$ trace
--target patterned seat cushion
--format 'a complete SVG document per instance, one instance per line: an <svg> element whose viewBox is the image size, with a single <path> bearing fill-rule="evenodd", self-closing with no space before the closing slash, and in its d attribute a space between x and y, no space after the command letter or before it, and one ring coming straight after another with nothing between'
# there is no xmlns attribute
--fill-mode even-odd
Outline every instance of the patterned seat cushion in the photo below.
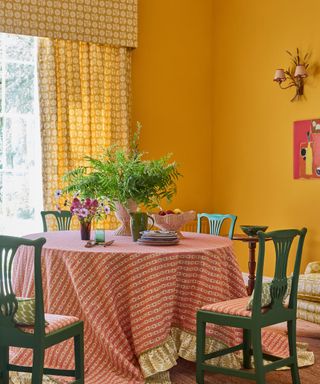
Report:
<svg viewBox="0 0 320 384"><path fill-rule="evenodd" d="M79 321L78 317L61 315L49 314L45 314L45 320L47 324L45 328L45 333L48 334ZM23 331L29 333L33 333L34 331L34 327L32 326L17 326Z"/></svg>
<svg viewBox="0 0 320 384"><path fill-rule="evenodd" d="M306 300L315 301L316 301L320 302L320 273L311 273L307 274L301 275L299 276L298 291L298 298Z"/></svg>
<svg viewBox="0 0 320 384"><path fill-rule="evenodd" d="M244 317L251 317L252 313L252 311L251 310L247 310L248 297L246 295L246 297L234 299L230 300L206 305L201 308L203 310L231 315L241 316ZM262 308L261 310L264 314L268 309L269 308Z"/></svg>

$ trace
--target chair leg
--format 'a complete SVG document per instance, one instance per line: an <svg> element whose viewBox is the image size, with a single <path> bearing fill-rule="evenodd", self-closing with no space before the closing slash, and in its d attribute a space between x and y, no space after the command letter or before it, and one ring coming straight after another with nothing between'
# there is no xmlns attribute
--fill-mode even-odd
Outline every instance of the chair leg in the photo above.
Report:
<svg viewBox="0 0 320 384"><path fill-rule="evenodd" d="M8 384L9 382L9 373L8 369L9 357L9 347L7 346L3 346L1 347L0 348L0 373L1 371L0 382L2 384Z"/></svg>
<svg viewBox="0 0 320 384"><path fill-rule="evenodd" d="M300 380L299 373L297 358L296 341L296 320L292 321L288 321L287 324L288 334L288 338L290 357L292 356L294 358L294 362L291 366L291 372L292 380L293 384L300 384Z"/></svg>
<svg viewBox="0 0 320 384"><path fill-rule="evenodd" d="M251 356L250 352L251 348L251 331L247 329L243 329L243 367L246 369L250 369L251 367Z"/></svg>
<svg viewBox="0 0 320 384"><path fill-rule="evenodd" d="M45 352L44 348L37 347L39 348L33 348L33 358L32 375L32 379L31 383L34 384L42 384L43 377L44 359Z"/></svg>
<svg viewBox="0 0 320 384"><path fill-rule="evenodd" d="M198 318L197 321L197 333L196 354L196 383L199 384L204 384L204 371L202 367L202 364L204 360L205 349L206 329L206 323Z"/></svg>
<svg viewBox="0 0 320 384"><path fill-rule="evenodd" d="M256 383L259 384L265 384L265 373L263 363L262 345L261 340L261 329L253 329L252 332L252 343L254 360L256 375Z"/></svg>
<svg viewBox="0 0 320 384"><path fill-rule="evenodd" d="M75 378L76 380L80 380L80 383L84 383L84 339L83 328L81 332L79 335L74 336L74 345L75 365Z"/></svg>

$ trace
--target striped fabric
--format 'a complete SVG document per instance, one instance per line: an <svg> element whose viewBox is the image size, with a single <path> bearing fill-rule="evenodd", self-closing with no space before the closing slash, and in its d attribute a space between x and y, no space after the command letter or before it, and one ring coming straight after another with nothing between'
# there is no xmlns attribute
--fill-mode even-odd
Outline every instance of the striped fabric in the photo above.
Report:
<svg viewBox="0 0 320 384"><path fill-rule="evenodd" d="M222 302L219 302L203 306L201 309L213 312L239 316L246 317L251 317L252 313L252 311L247 309L248 301L248 297L243 297L241 298L235 299ZM261 312L264 313L269 309L266 306L265 308L261 308Z"/></svg>
<svg viewBox="0 0 320 384"><path fill-rule="evenodd" d="M217 313L221 313L245 317L251 317L252 312L251 311L246 309L248 302L248 297L243 297L241 298L235 299L222 302L215 303L203 306L201 309Z"/></svg>
<svg viewBox="0 0 320 384"><path fill-rule="evenodd" d="M51 333L78 321L80 320L76 317L72 316L68 316L51 314L45 314L45 320L47 324L45 328L45 333L47 334ZM33 333L34 331L34 327L32 326L18 326L18 328L25 332L29 333Z"/></svg>

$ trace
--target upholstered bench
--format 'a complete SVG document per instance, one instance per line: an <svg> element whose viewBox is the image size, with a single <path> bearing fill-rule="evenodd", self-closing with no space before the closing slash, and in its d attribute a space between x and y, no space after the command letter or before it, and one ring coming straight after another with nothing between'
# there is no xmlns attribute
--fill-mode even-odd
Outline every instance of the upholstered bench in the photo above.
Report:
<svg viewBox="0 0 320 384"><path fill-rule="evenodd" d="M301 319L309 321L315 323L320 324L320 261L308 263L304 274L300 275L299 280L298 290L297 313L297 317Z"/></svg>

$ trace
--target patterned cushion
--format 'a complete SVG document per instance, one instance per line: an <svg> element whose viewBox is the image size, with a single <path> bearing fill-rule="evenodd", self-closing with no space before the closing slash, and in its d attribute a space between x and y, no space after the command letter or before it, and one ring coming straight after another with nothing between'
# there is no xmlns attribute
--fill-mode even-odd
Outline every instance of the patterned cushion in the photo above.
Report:
<svg viewBox="0 0 320 384"><path fill-rule="evenodd" d="M78 317L61 315L49 314L45 314L46 327L45 328L45 333L48 334L79 321ZM32 326L19 326L20 329L25 332L30 333L34 333L34 327Z"/></svg>
<svg viewBox="0 0 320 384"><path fill-rule="evenodd" d="M34 325L35 321L35 299L33 298L25 298L17 297L18 304L18 308L16 313L15 314L14 319L15 323L19 324L20 325Z"/></svg>
<svg viewBox="0 0 320 384"><path fill-rule="evenodd" d="M215 303L203 306L202 309L205 310L213 312L240 316L247 317L251 317L252 313L252 312L246 309L246 307L248 298L246 295L246 297Z"/></svg>
<svg viewBox="0 0 320 384"><path fill-rule="evenodd" d="M303 300L298 299L297 302L297 309L300 309L305 310L309 312L316 313L320 315L320 304L319 302L315 302Z"/></svg>
<svg viewBox="0 0 320 384"><path fill-rule="evenodd" d="M311 312L303 309L297 309L297 318L300 319L320 325L320 314L318 313Z"/></svg>
<svg viewBox="0 0 320 384"><path fill-rule="evenodd" d="M298 298L314 301L320 301L320 273L310 273L308 274L300 275L299 279L298 290Z"/></svg>
<svg viewBox="0 0 320 384"><path fill-rule="evenodd" d="M297 317L301 319L309 321L315 323L320 324L320 303L312 301L307 301L298 299L297 302Z"/></svg>
<svg viewBox="0 0 320 384"><path fill-rule="evenodd" d="M320 261L316 261L314 262L307 263L309 264L307 266L304 273L306 274L315 273L320 273Z"/></svg>
<svg viewBox="0 0 320 384"><path fill-rule="evenodd" d="M261 303L261 307L263 308L268 307L271 303L272 299L270 294L271 282L264 282L262 285ZM292 281L292 276L290 276L287 280L287 289L283 299L284 302L289 296L291 291ZM252 309L254 293L254 290L251 295L247 304L247 309Z"/></svg>

